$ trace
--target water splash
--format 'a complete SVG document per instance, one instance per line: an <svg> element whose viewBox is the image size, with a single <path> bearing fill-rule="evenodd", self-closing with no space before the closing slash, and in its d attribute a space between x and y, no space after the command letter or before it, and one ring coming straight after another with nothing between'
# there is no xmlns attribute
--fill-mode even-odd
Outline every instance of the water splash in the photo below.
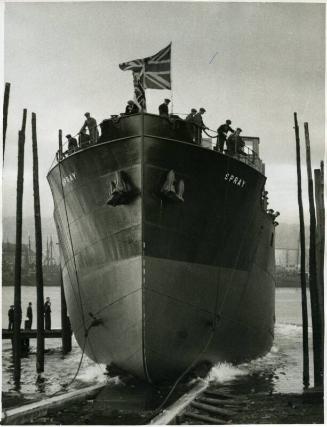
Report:
<svg viewBox="0 0 327 427"><path fill-rule="evenodd" d="M229 363L218 363L217 365L213 366L208 375L205 379L209 382L224 383L232 380L240 376L248 375L249 371L244 367L236 366Z"/></svg>
<svg viewBox="0 0 327 427"><path fill-rule="evenodd" d="M291 337L289 336L296 336L300 334L302 334L302 325L299 325L291 323L277 323L275 327L275 332L278 332L279 335ZM312 328L310 325L308 328L308 332L310 333L312 332Z"/></svg>

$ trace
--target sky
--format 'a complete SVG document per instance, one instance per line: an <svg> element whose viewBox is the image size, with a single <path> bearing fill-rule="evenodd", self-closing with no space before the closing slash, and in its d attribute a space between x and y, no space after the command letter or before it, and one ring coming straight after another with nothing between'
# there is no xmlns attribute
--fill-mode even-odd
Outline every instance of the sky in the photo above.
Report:
<svg viewBox="0 0 327 427"><path fill-rule="evenodd" d="M37 114L37 123L40 175L41 209L42 216L51 216L53 212L52 198L46 177L58 147L58 129L63 129L63 135L77 133L84 122L84 114L87 110L100 122L111 115L123 112L128 99L133 98L132 72L119 70L118 64L129 60L151 56L172 42L172 91L146 90L148 111L155 114L164 97L171 97L174 113L188 113L192 107L206 109L204 123L213 130L230 118L234 127L241 127L244 135L260 137L260 154L265 164L270 207L281 212L280 222L297 223L298 215L294 125L293 112L298 114L302 152L302 179L305 215L308 222L307 186L303 122L309 122L312 164L313 169L318 167L325 154L325 3L234 3L212 2L126 2L108 1L104 2L6 3L4 8L4 81L11 83L5 162L3 172L3 216L15 216L18 131L21 127L23 107L28 109L25 154L24 216L33 215L31 124L31 111Z"/></svg>

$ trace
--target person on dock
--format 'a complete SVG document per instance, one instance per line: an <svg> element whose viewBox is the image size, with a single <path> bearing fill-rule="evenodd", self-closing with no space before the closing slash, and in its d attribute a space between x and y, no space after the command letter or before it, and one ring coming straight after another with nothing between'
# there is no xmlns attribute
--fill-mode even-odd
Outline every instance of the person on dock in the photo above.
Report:
<svg viewBox="0 0 327 427"><path fill-rule="evenodd" d="M46 297L46 300L44 304L44 310L45 326L45 330L51 330L51 305L50 298L48 297Z"/></svg>
<svg viewBox="0 0 327 427"><path fill-rule="evenodd" d="M14 305L11 305L8 311L8 330L13 330L14 320Z"/></svg>
<svg viewBox="0 0 327 427"><path fill-rule="evenodd" d="M164 99L164 101L165 102L160 105L159 106L159 115L165 117L169 118L169 111L168 106L170 102L171 101L168 98Z"/></svg>
<svg viewBox="0 0 327 427"><path fill-rule="evenodd" d="M78 147L78 146L76 138L72 137L71 134L67 134L66 137L68 141L68 152L71 153L75 151Z"/></svg>
<svg viewBox="0 0 327 427"><path fill-rule="evenodd" d="M198 126L196 138L196 143L200 145L202 141L202 130L208 129L208 127L204 124L202 115L207 111L205 109L201 107L197 113L195 114L193 119L195 124Z"/></svg>
<svg viewBox="0 0 327 427"><path fill-rule="evenodd" d="M27 326L26 330L27 329L32 329L33 313L32 307L32 303L30 301L27 308L26 316L28 321Z"/></svg>
<svg viewBox="0 0 327 427"><path fill-rule="evenodd" d="M230 126L232 122L228 119L229 120L226 120L225 124L220 125L217 130L218 136L217 144L215 148L215 151L223 152L224 148L225 140L226 142L228 132L230 132L234 133L234 131Z"/></svg>
<svg viewBox="0 0 327 427"><path fill-rule="evenodd" d="M194 123L194 117L197 112L198 111L194 108L192 108L190 114L189 113L185 119L185 120L189 122Z"/></svg>
<svg viewBox="0 0 327 427"><path fill-rule="evenodd" d="M130 115L135 114L139 112L139 108L138 107L133 100L129 100L127 103L127 105L125 111L125 115Z"/></svg>
<svg viewBox="0 0 327 427"><path fill-rule="evenodd" d="M80 131L81 132L87 128L88 129L91 143L96 143L98 139L99 136L98 133L97 123L95 119L91 117L90 113L86 111L85 115L86 119Z"/></svg>

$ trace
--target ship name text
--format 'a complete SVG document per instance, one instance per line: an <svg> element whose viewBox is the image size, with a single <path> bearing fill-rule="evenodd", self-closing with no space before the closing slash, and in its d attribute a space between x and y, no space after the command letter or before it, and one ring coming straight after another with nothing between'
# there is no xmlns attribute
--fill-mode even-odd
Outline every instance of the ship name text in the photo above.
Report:
<svg viewBox="0 0 327 427"><path fill-rule="evenodd" d="M76 173L74 172L72 172L70 173L62 179L63 185L65 185L69 183L74 182L76 179Z"/></svg>
<svg viewBox="0 0 327 427"><path fill-rule="evenodd" d="M243 188L246 186L246 181L243 179L230 173L226 173L225 176L224 180L230 183L235 185L236 186Z"/></svg>

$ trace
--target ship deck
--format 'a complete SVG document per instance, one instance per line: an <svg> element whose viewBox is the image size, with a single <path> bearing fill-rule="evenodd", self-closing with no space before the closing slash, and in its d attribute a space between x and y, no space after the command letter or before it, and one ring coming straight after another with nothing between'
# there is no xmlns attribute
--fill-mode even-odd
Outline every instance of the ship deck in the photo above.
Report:
<svg viewBox="0 0 327 427"><path fill-rule="evenodd" d="M55 166L57 162L90 149L95 146L115 141L130 139L134 139L140 137L159 138L163 140L195 145L200 149L214 151L212 142L216 137L211 137L211 147L207 147L208 138L202 139L201 135L202 131L200 127L195 124L186 121L177 116L165 117L147 113L138 113L131 115L111 116L111 118L103 120L98 126L101 130L101 134L96 143L89 142L79 143L78 147L72 150L60 150L58 151L50 169ZM244 154L236 153L231 155L225 149L222 155L233 158L253 168L264 175L265 173L265 166L259 156L259 137L241 136L245 144L243 150ZM142 126L138 125L142 119Z"/></svg>

